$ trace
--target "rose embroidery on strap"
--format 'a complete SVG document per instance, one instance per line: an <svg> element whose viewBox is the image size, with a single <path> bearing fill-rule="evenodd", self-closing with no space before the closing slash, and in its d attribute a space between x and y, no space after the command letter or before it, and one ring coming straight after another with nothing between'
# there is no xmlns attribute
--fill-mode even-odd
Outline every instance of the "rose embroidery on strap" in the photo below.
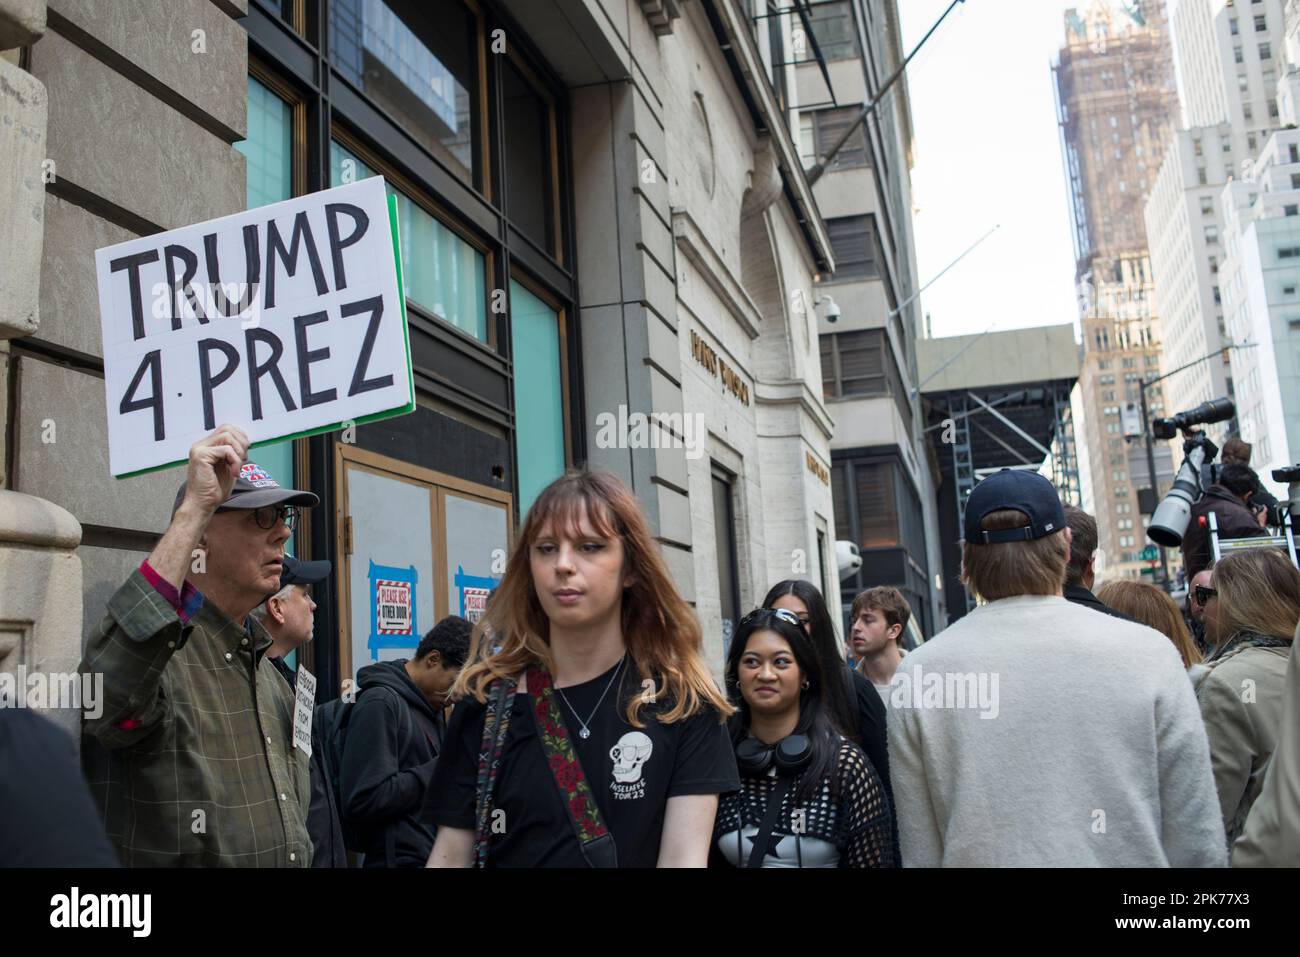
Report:
<svg viewBox="0 0 1300 957"><path fill-rule="evenodd" d="M539 668L530 668L528 674L528 688L534 695L534 712L544 743L549 754L548 764L559 785L569 795L568 808L580 831L584 842L602 837L608 833L600 818L598 810L556 701L551 677L547 671Z"/></svg>

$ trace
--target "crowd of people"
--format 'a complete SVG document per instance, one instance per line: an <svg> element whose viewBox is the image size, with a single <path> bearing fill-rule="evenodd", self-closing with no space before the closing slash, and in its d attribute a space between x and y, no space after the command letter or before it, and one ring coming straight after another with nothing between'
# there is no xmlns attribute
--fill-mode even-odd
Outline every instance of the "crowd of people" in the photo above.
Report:
<svg viewBox="0 0 1300 957"><path fill-rule="evenodd" d="M444 618L425 635L409 659L377 662L359 670L357 693L317 705L308 730L295 723L295 670L285 660L312 638L313 587L331 574L328 562L297 562L282 552L297 511L319 503L246 462L248 438L225 426L194 446L169 527L153 551L110 600L102 624L88 639L82 671L104 674L103 714L83 719L83 780L62 764L59 749L16 748L0 734L0 787L23 788L23 769L62 788L57 826L77 841L37 858L22 835L57 829L38 800L15 801L29 819L0 826L0 863L325 867L576 867L1221 866L1300 865L1300 681L1293 640L1300 622L1300 572L1280 549L1239 550L1191 576L1187 617L1159 587L1130 580L1096 585L1097 524L1038 474L1007 469L978 483L966 504L961 549L962 580L979 605L933 639L911 648L911 608L897 588L871 587L853 598L843 641L821 591L805 580L781 580L733 630L719 686L704 659L699 618L677 591L635 496L613 475L579 471L552 482L530 508L480 622Z"/></svg>

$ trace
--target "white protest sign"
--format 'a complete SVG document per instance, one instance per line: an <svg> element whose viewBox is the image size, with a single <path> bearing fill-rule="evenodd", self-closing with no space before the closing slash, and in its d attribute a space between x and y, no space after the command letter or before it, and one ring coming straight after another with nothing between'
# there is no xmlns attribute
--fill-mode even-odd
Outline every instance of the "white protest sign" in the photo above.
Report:
<svg viewBox="0 0 1300 957"><path fill-rule="evenodd" d="M293 743L309 757L312 755L312 742L311 737L313 710L317 684L315 677L303 667L299 666L296 673L295 693L295 710L293 730Z"/></svg>
<svg viewBox="0 0 1300 957"><path fill-rule="evenodd" d="M389 202L382 178L375 177L257 209L100 249L96 253L103 342L111 472L121 477L186 461L190 446L224 422L242 427L254 444L325 431L347 422L359 423L413 410L414 396L397 234L396 204Z"/></svg>

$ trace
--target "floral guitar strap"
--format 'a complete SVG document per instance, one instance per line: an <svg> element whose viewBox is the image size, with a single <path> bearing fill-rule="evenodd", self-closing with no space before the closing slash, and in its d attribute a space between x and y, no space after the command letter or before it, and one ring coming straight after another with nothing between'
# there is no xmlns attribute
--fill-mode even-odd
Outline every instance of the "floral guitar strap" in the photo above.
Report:
<svg viewBox="0 0 1300 957"><path fill-rule="evenodd" d="M554 693L552 676L544 669L535 666L528 669L528 687L534 701L534 715L543 749L561 798L566 807L584 858L590 867L617 867L617 855L613 835L608 831L575 751Z"/></svg>

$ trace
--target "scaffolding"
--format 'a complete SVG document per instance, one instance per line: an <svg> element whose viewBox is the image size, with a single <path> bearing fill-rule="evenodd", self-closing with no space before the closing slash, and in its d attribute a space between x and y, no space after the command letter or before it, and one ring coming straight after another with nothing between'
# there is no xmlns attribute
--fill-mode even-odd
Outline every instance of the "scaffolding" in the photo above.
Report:
<svg viewBox="0 0 1300 957"><path fill-rule="evenodd" d="M1047 473L1066 504L1081 505L1081 489L1070 395L1074 381L1056 380L1023 384L1023 387L991 388L925 395L929 425L927 430L936 449L945 488L950 489L956 529L963 530L967 502L976 484L988 475L1009 467ZM965 601L968 611L975 604L968 594Z"/></svg>
<svg viewBox="0 0 1300 957"><path fill-rule="evenodd" d="M1081 505L1081 487L1071 395L1078 378L1078 354L1071 325L919 342L918 354L929 446L940 480L939 520L942 538L953 543L962 537L967 501L976 484L986 476L1005 468L1028 469L1048 476L1066 503ZM949 613L954 617L964 605L956 593L961 590L966 611L975 605L960 583L960 555L954 547L943 553Z"/></svg>

